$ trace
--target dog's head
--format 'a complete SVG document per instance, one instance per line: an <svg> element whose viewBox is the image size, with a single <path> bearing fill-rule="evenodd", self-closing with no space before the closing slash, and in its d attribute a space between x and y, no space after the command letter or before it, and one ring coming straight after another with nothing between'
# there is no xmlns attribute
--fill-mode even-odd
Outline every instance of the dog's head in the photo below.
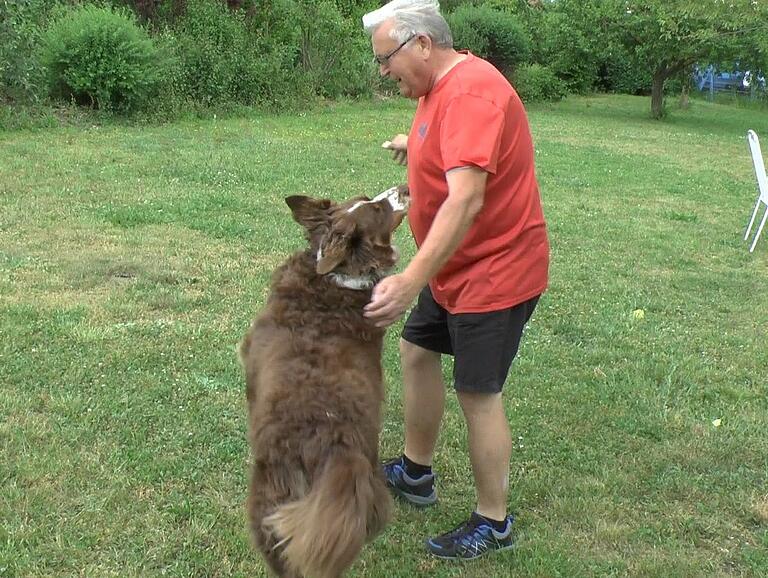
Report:
<svg viewBox="0 0 768 578"><path fill-rule="evenodd" d="M396 264L398 255L391 243L391 235L401 222L407 213L409 198L407 186L402 185L384 192L373 199L358 197L338 204L326 199L315 199L304 196L292 196L285 199L296 221L303 226L312 250L317 256L316 270L319 274L334 273L352 277L379 277Z"/></svg>

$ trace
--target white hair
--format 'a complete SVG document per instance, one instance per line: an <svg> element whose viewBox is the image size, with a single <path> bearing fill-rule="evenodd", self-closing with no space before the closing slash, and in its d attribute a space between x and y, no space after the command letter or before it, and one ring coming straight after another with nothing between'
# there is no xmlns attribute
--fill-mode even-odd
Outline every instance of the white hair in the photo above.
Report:
<svg viewBox="0 0 768 578"><path fill-rule="evenodd" d="M364 15L362 19L364 28L368 34L373 34L378 27L387 21L393 20L393 27L389 34L392 39L398 42L404 42L409 38L415 35L421 35L428 36L436 46L444 48L453 48L453 38L449 26L439 10L439 0L393 0L380 8Z"/></svg>

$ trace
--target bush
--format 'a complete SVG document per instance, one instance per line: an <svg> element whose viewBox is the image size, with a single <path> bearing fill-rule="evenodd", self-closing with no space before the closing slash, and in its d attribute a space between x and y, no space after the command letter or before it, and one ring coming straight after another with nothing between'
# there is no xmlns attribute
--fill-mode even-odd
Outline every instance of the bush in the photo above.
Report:
<svg viewBox="0 0 768 578"><path fill-rule="evenodd" d="M374 8L377 3L367 0L275 0L270 7L261 10L259 27L266 44L273 45L278 42L287 50L293 50L294 59L286 65L286 70L295 70L311 94L327 98L337 98L343 96L363 96L372 94L376 76L376 70L372 63L369 40L363 32L360 23L360 17L364 11Z"/></svg>
<svg viewBox="0 0 768 578"><path fill-rule="evenodd" d="M159 53L146 32L138 26L132 14L123 10L90 5L82 5L61 10L44 35L42 60L47 70L51 96L96 108L129 113L141 109L154 94L160 77Z"/></svg>
<svg viewBox="0 0 768 578"><path fill-rule="evenodd" d="M600 54L602 47L595 46L594 36L599 32L595 30L585 31L575 24L570 14L552 11L545 14L536 33L537 37L535 61L547 66L564 82L568 92L583 93L591 91L597 86L600 66Z"/></svg>
<svg viewBox="0 0 768 578"><path fill-rule="evenodd" d="M530 39L525 29L514 14L483 6L462 5L447 17L454 37L454 44L457 49L468 49L475 54L488 60L504 73L511 73L519 64L529 61L531 53Z"/></svg>
<svg viewBox="0 0 768 578"><path fill-rule="evenodd" d="M551 101L556 101L562 99L567 93L565 85L556 76L550 69L539 64L521 65L516 71L513 83L517 92L524 102Z"/></svg>
<svg viewBox="0 0 768 578"><path fill-rule="evenodd" d="M462 6L470 5L475 6L486 6L501 11L518 12L518 5L520 1L527 2L527 0L440 0L440 8L444 14L452 12Z"/></svg>
<svg viewBox="0 0 768 578"><path fill-rule="evenodd" d="M599 72L597 88L603 92L612 92L639 95L649 95L651 91L651 86L653 71L649 63L631 55L621 48L616 48L607 52L603 58Z"/></svg>
<svg viewBox="0 0 768 578"><path fill-rule="evenodd" d="M294 106L310 99L313 93L311 83L297 64L299 51L299 35L295 25L291 27L282 25L293 7L289 0L277 1L262 10L258 21L248 22L245 11L231 11L222 3L205 0L189 0L184 15L178 19L166 40L177 56L178 66L177 92L185 99L205 106L248 105L265 105L276 108Z"/></svg>
<svg viewBox="0 0 768 578"><path fill-rule="evenodd" d="M214 103L234 103L241 99L244 105L257 99L252 75L248 67L248 40L241 13L231 13L223 2L196 1L187 3L186 11L166 38L166 42L173 48L178 64L175 82L178 92L184 98L208 106ZM241 94L241 89L247 89L249 93Z"/></svg>
<svg viewBox="0 0 768 578"><path fill-rule="evenodd" d="M17 0L13 2L0 2L0 68L0 101L33 102L41 100L47 92L45 84L45 71L39 61L38 51L41 34L41 26L48 14L51 2L44 0Z"/></svg>
<svg viewBox="0 0 768 578"><path fill-rule="evenodd" d="M369 40L363 32L358 20L345 19L334 1L328 0L296 1L296 22L301 30L299 50L301 67L307 75L315 93L326 98L336 98L342 96L362 96L371 94L376 73L372 61Z"/></svg>

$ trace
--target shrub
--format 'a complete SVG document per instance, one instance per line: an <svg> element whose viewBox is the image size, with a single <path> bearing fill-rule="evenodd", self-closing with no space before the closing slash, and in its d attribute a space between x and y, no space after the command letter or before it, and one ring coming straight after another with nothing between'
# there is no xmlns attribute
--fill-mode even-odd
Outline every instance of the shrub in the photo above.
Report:
<svg viewBox="0 0 768 578"><path fill-rule="evenodd" d="M207 106L214 102L221 103L238 102L240 87L253 88L248 67L248 41L241 13L231 13L223 2L195 1L187 3L186 11L176 24L167 40L174 49L179 65L177 83L178 90L187 98ZM252 92L241 96L246 103L256 98Z"/></svg>
<svg viewBox="0 0 768 578"><path fill-rule="evenodd" d="M284 15L284 3L278 2L263 11L262 19L255 23L247 22L245 11L231 11L222 3L205 0L189 0L185 13L180 17L166 40L172 46L178 62L177 92L187 100L208 106L264 104L279 108L304 101L310 98L312 91L301 70L297 70L298 35L294 28L285 28L270 19L273 13Z"/></svg>
<svg viewBox="0 0 768 578"><path fill-rule="evenodd" d="M517 11L517 6L520 1L527 2L527 0L440 0L440 8L444 14L452 12L462 6L470 5L475 6L486 6L497 10L506 11Z"/></svg>
<svg viewBox="0 0 768 578"><path fill-rule="evenodd" d="M597 88L601 91L640 95L650 95L653 71L649 63L631 55L624 49L618 47L610 50L603 56L599 72Z"/></svg>
<svg viewBox="0 0 768 578"><path fill-rule="evenodd" d="M83 5L62 9L44 34L42 59L47 71L51 96L102 109L130 112L138 110L152 97L158 85L160 71L158 51L146 32L138 26L132 14L124 10L90 5Z"/></svg>
<svg viewBox="0 0 768 578"><path fill-rule="evenodd" d="M41 26L48 14L50 2L46 0L17 0L13 2L0 2L0 68L0 100L22 102L33 102L39 100L46 95L45 72L39 61L38 52L41 33Z"/></svg>
<svg viewBox="0 0 768 578"><path fill-rule="evenodd" d="M287 51L292 49L294 58L286 64L286 69L294 69L312 94L326 98L371 95L376 77L369 42L360 25L360 16L366 10L374 8L376 3L366 0L276 0L261 12L259 27L266 44L273 45L279 42Z"/></svg>
<svg viewBox="0 0 768 578"><path fill-rule="evenodd" d="M475 54L488 60L504 73L512 72L517 65L529 61L531 53L530 39L525 29L514 14L501 11L485 6L462 5L447 17L454 37L454 46L459 49L468 49Z"/></svg>
<svg viewBox="0 0 768 578"><path fill-rule="evenodd" d="M329 0L311 1L302 0L296 3L296 20L301 32L299 50L301 67L307 75L316 94L329 98L336 98L342 96L359 96L370 94L375 76L369 42L357 20L353 20L344 17L334 1Z"/></svg>
<svg viewBox="0 0 768 578"><path fill-rule="evenodd" d="M544 14L537 32L537 47L535 61L547 65L565 84L568 92L584 93L594 89L598 81L600 51L595 45L593 38L598 31L586 31L575 25L570 14L553 11Z"/></svg>
<svg viewBox="0 0 768 578"><path fill-rule="evenodd" d="M524 102L549 101L554 101L562 99L566 94L566 90L565 86L550 69L539 64L521 65L516 71L514 77L514 86L521 98Z"/></svg>

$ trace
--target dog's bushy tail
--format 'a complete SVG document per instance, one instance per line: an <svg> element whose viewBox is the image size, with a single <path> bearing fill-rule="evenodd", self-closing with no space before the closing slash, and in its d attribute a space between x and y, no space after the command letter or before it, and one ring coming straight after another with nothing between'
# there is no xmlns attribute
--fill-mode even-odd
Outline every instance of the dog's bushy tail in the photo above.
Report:
<svg viewBox="0 0 768 578"><path fill-rule="evenodd" d="M315 479L308 494L301 499L281 506L263 521L264 528L278 539L278 547L282 547L282 557L289 568L298 574L313 578L338 578L353 563L366 541L380 531L386 524L390 516L391 498L381 476L373 470L370 462L359 453L335 453L327 462L319 478Z"/></svg>

